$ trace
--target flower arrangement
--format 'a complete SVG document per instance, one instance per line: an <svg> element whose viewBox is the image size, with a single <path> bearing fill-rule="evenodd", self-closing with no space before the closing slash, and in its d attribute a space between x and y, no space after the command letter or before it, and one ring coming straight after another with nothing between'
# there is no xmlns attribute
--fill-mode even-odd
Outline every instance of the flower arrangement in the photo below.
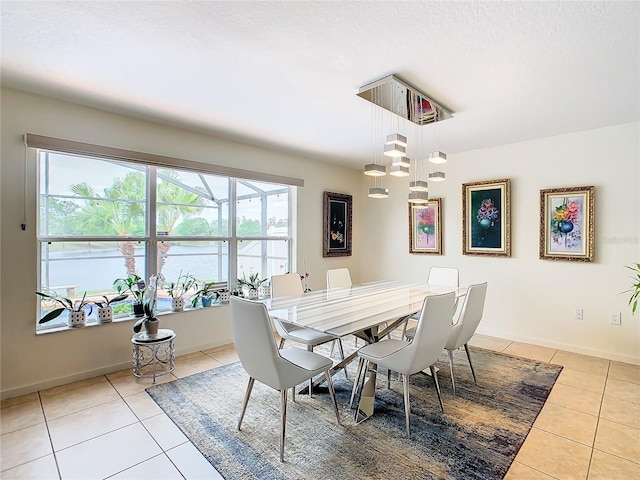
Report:
<svg viewBox="0 0 640 480"><path fill-rule="evenodd" d="M433 208L425 208L419 210L417 214L417 226L418 230L425 234L431 234L435 233L435 214Z"/></svg>
<svg viewBox="0 0 640 480"><path fill-rule="evenodd" d="M577 202L573 201L569 201L565 198L564 202L555 209L553 217L554 222L553 229L553 233L570 233L579 219L579 206Z"/></svg>
<svg viewBox="0 0 640 480"><path fill-rule="evenodd" d="M259 275L256 271L256 273L250 274L248 280L243 272L243 277L237 279L238 286L242 287L246 287L249 289L253 289L257 290L262 284L268 280L267 278L259 280Z"/></svg>
<svg viewBox="0 0 640 480"><path fill-rule="evenodd" d="M310 292L311 290L308 285L307 280L310 275L306 270L304 275L300 275L300 278L303 285L303 289L304 293Z"/></svg>
<svg viewBox="0 0 640 480"><path fill-rule="evenodd" d="M495 225L498 220L499 216L499 211L495 206L493 200L489 199L484 199L477 213L477 219L479 223L482 228L488 228Z"/></svg>

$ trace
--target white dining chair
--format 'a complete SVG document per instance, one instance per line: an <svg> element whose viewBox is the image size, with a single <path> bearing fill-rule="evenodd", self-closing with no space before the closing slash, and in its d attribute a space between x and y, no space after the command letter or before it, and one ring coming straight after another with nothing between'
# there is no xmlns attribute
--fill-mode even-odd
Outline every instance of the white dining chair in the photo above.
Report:
<svg viewBox="0 0 640 480"><path fill-rule="evenodd" d="M274 326L278 334L281 338L279 348L283 348L286 340L291 341L305 345L308 351L313 351L314 347L323 344L330 342L338 343L340 359L344 361L344 351L341 341L339 337L293 323L281 321L277 319L273 319ZM271 278L271 297L275 298L289 296L302 296L304 292L300 277L297 273L288 273L290 274L274 275ZM312 396L312 379L309 382L309 395ZM332 347L330 357L333 352L333 344ZM345 368L345 376L348 375Z"/></svg>
<svg viewBox="0 0 640 480"><path fill-rule="evenodd" d="M264 304L233 296L230 300L232 331L233 342L241 364L250 377L248 383L237 427L240 430L255 380L281 392L280 460L284 462L284 453L287 399L287 390L319 374L324 373L333 404L337 421L340 425L340 418L330 372L333 362L328 358L318 354L297 348L278 349L273 332L270 318Z"/></svg>
<svg viewBox="0 0 640 480"><path fill-rule="evenodd" d="M437 375L434 364L438 359L446 343L451 326L455 297L455 292L425 297L414 337L411 341L393 339L380 341L361 348L358 352L360 359L351 399L352 404L357 385L361 383L360 390L362 391L369 363L385 367L389 370L401 373L403 377L403 383L406 429L407 435L410 439L410 409L409 382L410 376L425 369L430 368L441 409L444 413L444 408L440 392ZM359 381L363 369L362 382Z"/></svg>
<svg viewBox="0 0 640 480"><path fill-rule="evenodd" d="M464 346L474 382L477 383L476 377L467 343L474 334L482 318L486 296L487 286L486 281L485 283L470 285L467 290L458 320L451 328L448 339L444 347L448 352L451 378L454 395L456 391L453 367L453 352L463 346Z"/></svg>
<svg viewBox="0 0 640 480"><path fill-rule="evenodd" d="M330 290L338 288L348 288L352 286L352 280L350 274L349 268L338 268L336 269L331 269L327 270L326 275L326 282L327 290Z"/></svg>
<svg viewBox="0 0 640 480"><path fill-rule="evenodd" d="M428 285L452 287L459 288L459 269L452 267L438 267L432 266L429 270L427 281ZM407 329L408 322L404 323L402 338L412 339L415 332L415 327ZM454 316L457 306L457 298L454 304ZM417 321L417 314L412 318Z"/></svg>

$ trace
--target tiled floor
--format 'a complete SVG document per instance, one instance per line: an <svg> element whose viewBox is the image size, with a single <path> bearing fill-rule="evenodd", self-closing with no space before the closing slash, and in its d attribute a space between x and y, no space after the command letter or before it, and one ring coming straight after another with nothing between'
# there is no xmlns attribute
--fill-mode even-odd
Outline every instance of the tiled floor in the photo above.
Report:
<svg viewBox="0 0 640 480"><path fill-rule="evenodd" d="M151 380L135 378L129 369L123 371L2 401L0 449L0 478L11 479L217 479L219 475L144 391ZM470 343L475 346L561 365L565 367L535 424L506 476L505 480L568 479L608 480L640 478L640 367L476 334ZM178 357L174 373L159 378L158 382L166 382L235 361L237 357L233 348L223 347Z"/></svg>

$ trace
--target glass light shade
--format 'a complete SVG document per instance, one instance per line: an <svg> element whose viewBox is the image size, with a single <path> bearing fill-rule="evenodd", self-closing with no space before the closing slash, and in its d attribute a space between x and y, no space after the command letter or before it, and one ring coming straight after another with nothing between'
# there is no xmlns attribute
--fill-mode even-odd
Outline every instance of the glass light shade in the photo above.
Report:
<svg viewBox="0 0 640 480"><path fill-rule="evenodd" d="M410 172L408 167L404 167L399 165L396 165L391 167L390 171L390 175L396 176L399 177L404 177L409 176Z"/></svg>
<svg viewBox="0 0 640 480"><path fill-rule="evenodd" d="M394 133L387 136L387 138L386 145L390 145L392 144L399 145L405 147L407 146L407 137L404 136L398 133Z"/></svg>
<svg viewBox="0 0 640 480"><path fill-rule="evenodd" d="M430 153L429 154L429 159L428 157L429 162L436 164L442 164L447 162L447 157L445 153L439 151L435 151Z"/></svg>
<svg viewBox="0 0 640 480"><path fill-rule="evenodd" d="M401 166L409 168L410 166L411 161L409 157L402 156L400 157L393 157L392 162L392 166L398 165Z"/></svg>
<svg viewBox="0 0 640 480"><path fill-rule="evenodd" d="M384 154L385 156L394 157L400 157L405 155L406 153L406 148L403 146L395 144L384 145Z"/></svg>
<svg viewBox="0 0 640 480"><path fill-rule="evenodd" d="M445 173L443 172L431 172L433 173L429 173L429 181L444 181L445 179Z"/></svg>
<svg viewBox="0 0 640 480"><path fill-rule="evenodd" d="M423 192L427 192L428 190L428 182L420 180L416 180L418 181L411 181L409 185L409 190L413 192L421 191Z"/></svg>
<svg viewBox="0 0 640 480"><path fill-rule="evenodd" d="M368 191L368 197L375 198L388 198L389 194L388 193L388 189L379 187L370 187Z"/></svg>
<svg viewBox="0 0 640 480"><path fill-rule="evenodd" d="M382 176L386 175L386 167L383 165L372 163L373 164L369 164L365 165L364 175L375 176Z"/></svg>
<svg viewBox="0 0 640 480"><path fill-rule="evenodd" d="M428 192L424 191L413 191L415 192L410 192L408 198L409 203L418 204L424 204L428 203Z"/></svg>

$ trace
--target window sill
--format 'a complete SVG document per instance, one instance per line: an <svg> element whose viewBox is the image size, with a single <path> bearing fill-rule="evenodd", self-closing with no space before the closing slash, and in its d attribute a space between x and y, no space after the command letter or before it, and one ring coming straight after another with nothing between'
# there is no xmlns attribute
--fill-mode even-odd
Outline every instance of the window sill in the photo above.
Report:
<svg viewBox="0 0 640 480"><path fill-rule="evenodd" d="M93 327L98 327L113 324L139 320L141 317L137 317L130 315L128 316L120 316L113 319L113 321L105 323L100 323L94 318L87 319L87 324L83 327L71 327L67 325L62 325L54 327L46 327L40 330L36 330L36 335L41 335L66 331L77 330ZM186 313L204 310L212 308L218 308L226 304L217 303L207 307L187 308L180 312L166 311L161 311L157 313L157 317L164 317L170 315Z"/></svg>

